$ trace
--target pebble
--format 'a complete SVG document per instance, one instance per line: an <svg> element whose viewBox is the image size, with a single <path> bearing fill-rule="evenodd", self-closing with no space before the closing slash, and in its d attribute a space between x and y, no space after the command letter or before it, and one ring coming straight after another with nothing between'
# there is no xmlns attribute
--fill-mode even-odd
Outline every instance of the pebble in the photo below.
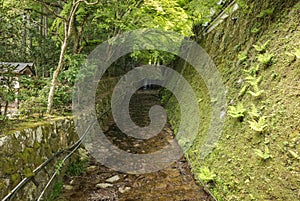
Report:
<svg viewBox="0 0 300 201"><path fill-rule="evenodd" d="M64 189L69 191L73 190L73 186L69 185L63 185L63 187Z"/></svg>
<svg viewBox="0 0 300 201"><path fill-rule="evenodd" d="M104 188L113 187L113 185L108 183L100 183L96 185L96 188Z"/></svg>
<svg viewBox="0 0 300 201"><path fill-rule="evenodd" d="M113 183L119 180L120 180L120 179L119 175L116 175L106 180L106 182Z"/></svg>
<svg viewBox="0 0 300 201"><path fill-rule="evenodd" d="M158 189L166 189L167 188L167 184L163 183L159 183L155 186L157 190Z"/></svg>
<svg viewBox="0 0 300 201"><path fill-rule="evenodd" d="M90 166L86 168L86 172L89 173L90 173L96 170L97 168L97 166Z"/></svg>
<svg viewBox="0 0 300 201"><path fill-rule="evenodd" d="M118 189L121 194L122 192L122 194L129 191L131 188L129 187L119 187L119 189Z"/></svg>

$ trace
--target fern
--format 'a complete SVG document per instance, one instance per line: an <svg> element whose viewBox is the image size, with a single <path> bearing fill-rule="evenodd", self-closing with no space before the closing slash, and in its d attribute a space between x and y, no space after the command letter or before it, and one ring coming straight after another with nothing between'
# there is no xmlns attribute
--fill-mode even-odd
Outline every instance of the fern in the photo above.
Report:
<svg viewBox="0 0 300 201"><path fill-rule="evenodd" d="M248 91L247 93L255 97L257 97L261 96L264 92L264 90L260 90L258 86L261 81L262 81L262 77L261 76L257 78L253 76L249 76L245 78L246 82L252 86L253 90L254 91Z"/></svg>
<svg viewBox="0 0 300 201"><path fill-rule="evenodd" d="M243 120L245 112L246 112L246 110L242 104L240 102L236 107L232 106L229 106L228 109L229 109L228 111L228 115L232 116L231 117L239 119L241 121Z"/></svg>
<svg viewBox="0 0 300 201"><path fill-rule="evenodd" d="M55 170L58 175L59 175L64 164L64 162L65 161L61 160L57 162L59 163L56 164Z"/></svg>
<svg viewBox="0 0 300 201"><path fill-rule="evenodd" d="M271 156L268 146L265 146L264 151L264 152L259 149L254 149L255 152L257 156L258 156L264 160L266 160L272 158L272 154Z"/></svg>
<svg viewBox="0 0 300 201"><path fill-rule="evenodd" d="M299 155L295 152L291 150L289 150L290 155L294 158L296 159L300 159Z"/></svg>
<svg viewBox="0 0 300 201"><path fill-rule="evenodd" d="M260 53L257 57L258 61L264 65L267 66L271 64L272 60L272 59L274 56L275 55L265 52L267 53L261 54Z"/></svg>
<svg viewBox="0 0 300 201"><path fill-rule="evenodd" d="M256 97L256 98L261 96L265 91L263 90L259 90L257 91L248 91L247 93L254 97Z"/></svg>
<svg viewBox="0 0 300 201"><path fill-rule="evenodd" d="M254 66L256 67L252 67L248 70L243 70L244 72L252 76L258 75L257 74L259 70L259 65Z"/></svg>
<svg viewBox="0 0 300 201"><path fill-rule="evenodd" d="M253 130L257 132L262 133L265 129L267 126L265 119L265 117L262 117L258 119L258 121L254 119L253 118L250 122L249 120L250 128Z"/></svg>
<svg viewBox="0 0 300 201"><path fill-rule="evenodd" d="M243 62L247 60L247 58L248 58L246 53L245 52L241 52L238 54L238 58L240 62Z"/></svg>
<svg viewBox="0 0 300 201"><path fill-rule="evenodd" d="M203 167L202 169L201 167L200 173L198 175L199 179L206 183L213 181L214 181L214 180L216 176L216 174L215 174L211 171L210 171L208 167Z"/></svg>
<svg viewBox="0 0 300 201"><path fill-rule="evenodd" d="M295 47L294 51L295 50L292 54L296 56L297 59L300 59L300 49L296 49Z"/></svg>
<svg viewBox="0 0 300 201"><path fill-rule="evenodd" d="M268 43L269 45L270 40L266 41L266 42L262 44L258 42L258 44L257 45L253 45L253 46L257 52L258 51L260 53L264 53L266 50Z"/></svg>
<svg viewBox="0 0 300 201"><path fill-rule="evenodd" d="M243 87L240 91L238 95L238 97L240 97L245 96L243 95L247 92L248 86L247 85L243 86Z"/></svg>
<svg viewBox="0 0 300 201"><path fill-rule="evenodd" d="M258 18L264 18L264 17L269 15L270 17L274 12L274 8L269 8L271 9L268 9L261 11L259 15L255 16Z"/></svg>
<svg viewBox="0 0 300 201"><path fill-rule="evenodd" d="M256 120L260 117L260 113L259 112L254 104L252 104L251 109L252 110L248 112L248 113L252 119Z"/></svg>
<svg viewBox="0 0 300 201"><path fill-rule="evenodd" d="M251 86L256 87L259 85L262 80L262 77L261 76L257 77L253 76L249 76L245 78L245 81L251 85Z"/></svg>

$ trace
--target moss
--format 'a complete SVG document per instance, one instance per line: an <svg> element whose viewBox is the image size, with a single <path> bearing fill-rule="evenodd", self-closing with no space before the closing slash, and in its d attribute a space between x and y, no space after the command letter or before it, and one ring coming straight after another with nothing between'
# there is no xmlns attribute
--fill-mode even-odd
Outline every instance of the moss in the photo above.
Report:
<svg viewBox="0 0 300 201"><path fill-rule="evenodd" d="M40 148L40 143L36 142L35 141L33 146L34 150L36 150Z"/></svg>
<svg viewBox="0 0 300 201"><path fill-rule="evenodd" d="M239 20L234 26L229 26L226 22L220 25L216 30L211 32L200 42L214 60L228 87L227 97L229 105L235 105L240 102L251 112L253 103L261 116L265 116L268 126L265 132L261 134L252 131L248 123L253 117L246 113L244 122L238 122L227 116L222 135L217 146L205 160L201 160L199 151L202 144L203 135L209 125L209 104L205 86L198 78L193 78L196 73L189 69L184 72L184 76L193 87L198 96L202 93L201 114L205 114L198 136L193 145L186 155L196 176L200 173L201 166L205 165L212 171L216 173L214 184L209 187L219 201L226 200L299 200L298 192L299 182L300 162L298 158L300 147L299 124L300 112L297 108L299 107L299 98L300 60L288 59L286 52L292 52L299 44L300 32L299 25L299 2L289 0L283 5L280 0L259 2L251 1L252 14L240 11L236 14ZM264 94L257 100L245 92L244 96L237 96L245 84L237 84L237 80L246 78L244 70L248 70L260 64L260 68L257 74L262 77L262 81L258 85L259 89L264 90ZM264 68L256 59L258 53L252 46L258 42L263 43L268 40L273 42L266 50L276 57L276 64ZM263 149L266 145L269 149L272 157L266 161L262 161L255 153L255 149ZM181 117L175 109L172 99L167 105L169 118L174 121ZM247 51L247 67L238 62L238 51ZM271 8L275 8L272 14L260 18L256 18L261 12ZM224 33L227 39L219 40L220 33ZM253 28L259 29L259 33L251 34ZM216 44L217 40L225 44Z"/></svg>
<svg viewBox="0 0 300 201"><path fill-rule="evenodd" d="M1 124L0 135L1 133L1 132L7 134L7 135L14 134L16 130L17 131L23 130L29 128L34 128L42 125L46 125L49 124L49 119L51 118L52 122L53 121L64 119L72 118L72 116L67 116L67 115L65 116L59 116L45 117L41 120L42 119L21 119L11 120L2 125L3 124Z"/></svg>
<svg viewBox="0 0 300 201"><path fill-rule="evenodd" d="M26 147L22 153L20 155L21 159L25 162L27 163L29 162L33 162L35 158L35 154L34 154L35 152L33 148Z"/></svg>
<svg viewBox="0 0 300 201"><path fill-rule="evenodd" d="M3 173L8 175L12 174L16 172L16 167L13 161L11 160L13 159L7 158L3 159L0 159L3 161L2 168Z"/></svg>
<svg viewBox="0 0 300 201"><path fill-rule="evenodd" d="M3 189L7 187L5 186L7 186L5 181L3 180L1 180L0 183L0 189Z"/></svg>
<svg viewBox="0 0 300 201"><path fill-rule="evenodd" d="M23 173L25 177L29 177L34 176L33 170L31 168L27 167L25 169L24 167Z"/></svg>
<svg viewBox="0 0 300 201"><path fill-rule="evenodd" d="M16 174L12 174L11 177L11 181L13 186L15 186L21 181L21 177L19 173L14 173Z"/></svg>

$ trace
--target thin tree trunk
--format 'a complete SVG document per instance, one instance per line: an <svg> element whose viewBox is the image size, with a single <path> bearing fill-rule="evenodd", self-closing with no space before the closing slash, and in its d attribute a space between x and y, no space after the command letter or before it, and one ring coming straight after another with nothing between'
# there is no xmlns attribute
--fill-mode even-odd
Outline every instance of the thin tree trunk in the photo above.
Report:
<svg viewBox="0 0 300 201"><path fill-rule="evenodd" d="M57 67L53 74L53 77L51 83L50 90L48 98L47 113L50 114L52 109L53 103L54 93L57 82L57 79L60 72L62 70L64 57L67 48L68 42L68 38L66 35L62 45L60 56L59 62Z"/></svg>
<svg viewBox="0 0 300 201"><path fill-rule="evenodd" d="M8 109L9 102L7 101L5 101L4 116L3 114L4 118L5 120L6 118L6 117Z"/></svg>
<svg viewBox="0 0 300 201"><path fill-rule="evenodd" d="M94 5L98 3L98 1L93 3L88 3L83 0L78 0L77 2L73 1L74 4L72 6L69 17L66 20L65 18L64 29L64 39L62 44L60 56L58 65L56 69L53 74L53 77L51 82L50 89L48 97L47 113L50 114L51 114L52 110L54 94L58 76L63 67L63 62L65 53L67 49L68 44L72 31L76 14L76 12L81 2L85 2L85 4L90 5Z"/></svg>

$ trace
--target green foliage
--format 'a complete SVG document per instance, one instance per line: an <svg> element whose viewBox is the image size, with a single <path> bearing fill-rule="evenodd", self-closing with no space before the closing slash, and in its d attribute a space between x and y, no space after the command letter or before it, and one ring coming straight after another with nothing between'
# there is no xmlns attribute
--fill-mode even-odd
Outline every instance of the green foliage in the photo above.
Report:
<svg viewBox="0 0 300 201"><path fill-rule="evenodd" d="M245 70L243 71L252 77L256 76L258 74L259 70L259 65L255 65L257 66L254 66L247 70ZM248 77L250 78L251 81L253 78Z"/></svg>
<svg viewBox="0 0 300 201"><path fill-rule="evenodd" d="M252 104L251 107L251 111L248 112L248 113L253 120L258 120L261 115L260 113L254 104Z"/></svg>
<svg viewBox="0 0 300 201"><path fill-rule="evenodd" d="M247 93L254 97L256 97L256 98L261 96L264 92L264 90L260 90L258 86L262 80L262 79L261 75L260 77L256 77L256 74L258 70L258 66L254 67L256 68L252 68L247 72L250 74L250 73L254 75L250 75L247 77L245 79L247 84L249 84L251 86L252 90L247 91Z"/></svg>
<svg viewBox="0 0 300 201"><path fill-rule="evenodd" d="M299 49L295 48L294 50L295 51L291 53L296 56L297 59L300 59L300 47Z"/></svg>
<svg viewBox="0 0 300 201"><path fill-rule="evenodd" d="M257 27L253 27L250 31L250 32L255 34L260 32L260 28Z"/></svg>
<svg viewBox="0 0 300 201"><path fill-rule="evenodd" d="M145 0L145 1L141 9L140 13L143 17L142 16L143 26L150 28L160 28L166 30L174 31L186 36L190 36L193 34L191 30L192 26L192 22L187 14L183 8L178 5L177 0Z"/></svg>
<svg viewBox="0 0 300 201"><path fill-rule="evenodd" d="M259 149L254 149L255 154L259 157L264 160L270 159L272 158L272 154L271 156L269 149L267 145L265 145L264 150L264 152Z"/></svg>
<svg viewBox="0 0 300 201"><path fill-rule="evenodd" d="M52 190L49 195L47 199L47 201L57 201L57 200L61 193L63 189L63 182L61 181L59 181L55 183Z"/></svg>
<svg viewBox="0 0 300 201"><path fill-rule="evenodd" d="M257 52L258 51L260 53L264 53L265 52L268 45L270 41L271 40L268 40L264 43L263 44L258 42L257 45L253 45L253 46Z"/></svg>
<svg viewBox="0 0 300 201"><path fill-rule="evenodd" d="M289 153L293 158L298 159L300 160L300 156L295 152L291 150L288 150Z"/></svg>
<svg viewBox="0 0 300 201"><path fill-rule="evenodd" d="M16 67L4 64L0 64L0 109L0 115L2 115L1 111L3 106L4 108L3 119L5 120L6 118L8 106L8 104L14 102L16 97L16 93L15 84L17 80L17 79L14 73L13 72L15 68ZM4 103L4 105L1 104Z"/></svg>
<svg viewBox="0 0 300 201"><path fill-rule="evenodd" d="M45 89L48 81L49 80L40 78L41 79L26 77L28 76L21 76L20 79L20 83L22 87L20 88L20 92L18 97L20 101L19 115L22 116L24 115L28 117L38 114L38 117L43 117L44 114L46 110L47 100L47 96L46 98L47 91L45 91Z"/></svg>
<svg viewBox="0 0 300 201"><path fill-rule="evenodd" d="M247 10L249 7L246 1L244 0L236 0L236 2L239 6L240 7L244 10Z"/></svg>
<svg viewBox="0 0 300 201"><path fill-rule="evenodd" d="M232 106L229 106L228 109L228 115L232 116L231 117L239 119L241 121L242 121L246 112L246 110L243 105L242 103L238 103L236 107Z"/></svg>
<svg viewBox="0 0 300 201"><path fill-rule="evenodd" d="M269 8L271 9L266 9L262 11L261 11L259 15L257 15L257 18L263 18L267 16L271 16L273 14L274 10L274 8Z"/></svg>
<svg viewBox="0 0 300 201"><path fill-rule="evenodd" d="M198 178L202 181L206 183L211 182L213 182L216 176L217 175L210 170L209 169L209 168L205 166L206 167L203 167L201 168L199 173L197 175Z"/></svg>
<svg viewBox="0 0 300 201"><path fill-rule="evenodd" d="M238 95L238 97L240 97L244 96L247 91L249 86L245 85L244 85L240 91Z"/></svg>
<svg viewBox="0 0 300 201"><path fill-rule="evenodd" d="M250 75L245 78L246 83L250 84L250 85L255 87L259 85L262 80L262 77L261 76L257 77L254 75L255 76ZM251 72L252 74L256 73L255 69L254 68L254 72L252 68L250 71L249 69L249 73Z"/></svg>
<svg viewBox="0 0 300 201"><path fill-rule="evenodd" d="M62 168L64 164L64 163L61 159L56 165L55 172L56 170L57 174L60 174Z"/></svg>
<svg viewBox="0 0 300 201"><path fill-rule="evenodd" d="M69 163L67 166L66 173L66 175L70 177L73 176L78 176L84 172L88 164L87 162L89 161L85 160L80 160L78 159L74 161Z"/></svg>
<svg viewBox="0 0 300 201"><path fill-rule="evenodd" d="M251 29L250 32L255 34L260 32L261 26L262 24L260 22L256 22Z"/></svg>
<svg viewBox="0 0 300 201"><path fill-rule="evenodd" d="M262 117L261 117L257 120L253 119L250 121L249 122L250 128L255 131L261 133L263 132L268 125L266 123L266 117L264 116Z"/></svg>
<svg viewBox="0 0 300 201"><path fill-rule="evenodd" d="M212 18L214 14L219 12L221 10L222 6L219 4L217 4L221 1L217 0L204 1L200 0L192 0L186 5L186 9L192 19L194 24L196 25L207 24Z"/></svg>
<svg viewBox="0 0 300 201"><path fill-rule="evenodd" d="M257 57L258 61L264 65L264 66L268 66L272 63L272 59L274 56L274 55L267 52L263 54L259 54Z"/></svg>
<svg viewBox="0 0 300 201"><path fill-rule="evenodd" d="M247 60L248 58L247 53L245 52L240 52L238 55L238 60L241 62L243 62Z"/></svg>
<svg viewBox="0 0 300 201"><path fill-rule="evenodd" d="M82 54L70 54L65 55L65 70L59 76L58 80L63 84L70 86L74 86L78 72L81 67L84 63L86 58L86 55Z"/></svg>
<svg viewBox="0 0 300 201"><path fill-rule="evenodd" d="M264 90L260 90L257 88L253 88L256 90L252 91L251 90L246 93L250 94L252 96L257 98L261 96L265 91Z"/></svg>

